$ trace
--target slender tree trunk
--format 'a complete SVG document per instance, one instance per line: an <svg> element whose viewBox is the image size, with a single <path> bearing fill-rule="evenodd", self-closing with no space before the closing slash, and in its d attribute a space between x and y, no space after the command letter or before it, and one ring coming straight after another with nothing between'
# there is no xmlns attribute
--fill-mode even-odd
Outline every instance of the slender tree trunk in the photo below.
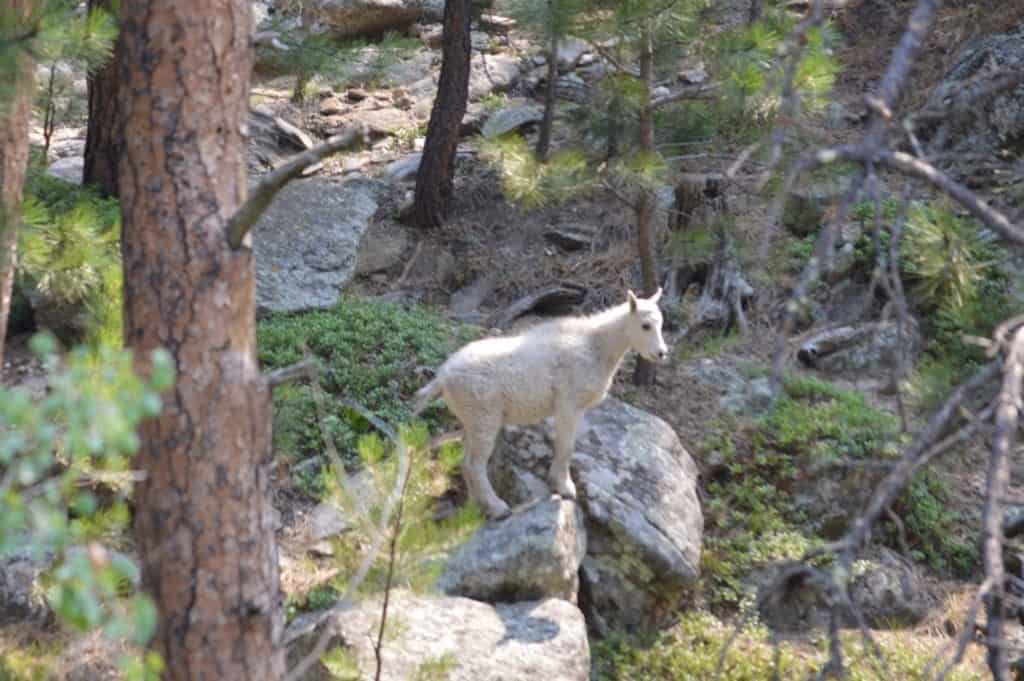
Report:
<svg viewBox="0 0 1024 681"><path fill-rule="evenodd" d="M88 75L88 123L84 156L83 183L96 186L106 195L116 197L118 193L118 162L121 154L122 133L118 102L118 57L117 53L107 64ZM88 10L101 9L114 14L111 0L88 0ZM118 41L115 52L120 50Z"/></svg>
<svg viewBox="0 0 1024 681"><path fill-rule="evenodd" d="M268 472L271 456L271 394L256 359L253 252L250 247L229 248L225 226L246 196L245 128L252 61L249 0L122 0L120 87L125 142L118 169L122 210L126 345L133 349L143 370L150 351L161 346L171 353L178 371L177 385L164 399L163 413L142 426L138 464L146 475L136 490L135 536L143 565L143 583L157 603L161 619L153 646L166 660L165 679L276 680L284 676L283 621Z"/></svg>
<svg viewBox="0 0 1024 681"><path fill-rule="evenodd" d="M543 117L536 152L539 160L546 162L549 156L556 95L556 85L558 77L557 57L558 43L558 37L553 31L550 41L547 58L548 64ZM549 5L553 4L554 0L549 0Z"/></svg>
<svg viewBox="0 0 1024 681"><path fill-rule="evenodd" d="M0 103L0 371L3 367L4 347L13 289L14 276L17 259L17 227L21 217L21 201L29 153L29 130L34 80L34 70L32 61L27 52L22 51L18 58L19 62L13 90L9 91L10 99ZM32 0L9 0L8 9L14 16L27 16L32 4Z"/></svg>
<svg viewBox="0 0 1024 681"><path fill-rule="evenodd" d="M470 38L471 0L446 0L444 11L442 61L438 90L433 106L416 183L413 216L417 225L425 229L436 228L446 220L452 195L457 148L462 120L466 110L471 62L471 42Z"/></svg>
<svg viewBox="0 0 1024 681"><path fill-rule="evenodd" d="M753 24L760 20L762 13L763 0L750 0L748 11L747 24Z"/></svg>
<svg viewBox="0 0 1024 681"><path fill-rule="evenodd" d="M655 198L649 189L643 188L640 192L636 208L637 226L637 245L645 296L653 295L656 291L658 278L653 244L652 221L656 206ZM640 57L640 74L646 91L645 103L640 112L640 147L645 152L652 155L655 151L654 134L654 112L650 104L653 81L653 42L649 27L643 34ZM633 379L636 386L649 386L654 384L656 376L655 365L641 357L637 361Z"/></svg>

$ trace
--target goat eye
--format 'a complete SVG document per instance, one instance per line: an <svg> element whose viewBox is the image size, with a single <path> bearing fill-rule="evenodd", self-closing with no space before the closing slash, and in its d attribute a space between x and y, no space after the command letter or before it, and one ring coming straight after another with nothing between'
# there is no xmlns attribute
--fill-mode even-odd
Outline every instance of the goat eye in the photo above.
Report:
<svg viewBox="0 0 1024 681"><path fill-rule="evenodd" d="M652 327L650 323L643 323L642 325L642 329L646 331L650 331Z"/></svg>

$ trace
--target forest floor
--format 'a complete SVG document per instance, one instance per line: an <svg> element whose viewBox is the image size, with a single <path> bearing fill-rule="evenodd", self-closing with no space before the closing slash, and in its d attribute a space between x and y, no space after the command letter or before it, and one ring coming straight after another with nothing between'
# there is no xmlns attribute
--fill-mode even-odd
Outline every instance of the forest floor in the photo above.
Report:
<svg viewBox="0 0 1024 681"><path fill-rule="evenodd" d="M451 253L457 267L425 267L415 281L405 281L406 259L386 272L358 277L351 290L362 296L404 295L413 287L416 300L441 307L448 306L454 294L475 284L486 290L478 309L487 320L527 293L552 283L571 282L588 290L584 309L593 310L618 301L637 281L631 211L618 200L596 192L561 205L525 210L505 200L497 172L481 160L473 156L458 165L454 210L448 223L431 234L416 233L394 218L412 185L394 185L366 238L398 229L410 235L409 257L431 250ZM756 304L750 310L751 331L748 335L686 337L677 323L666 335L676 358L658 370L656 387L639 389L631 384L632 364L627 362L617 377L612 394L661 417L674 428L706 478L708 463L703 445L711 425L731 422L720 403L724 388L694 379L694 368L705 362L741 373L752 365L763 369L770 365L772 329L795 275L780 275L779 266L788 236L776 234L770 257L761 259L750 253L742 260L748 279L757 286ZM844 43L837 56L842 68L833 97L842 112L861 113L863 95L878 80L903 29L905 15L913 3L862 0L835 15ZM1024 8L995 2L955 3L943 12L906 96L913 103L923 102L963 44L980 34L1004 30L1024 20ZM909 629L876 630L876 637L898 639L911 646L933 650L950 645L971 603L975 582L931 573L925 580L939 606L921 623ZM984 442L972 442L945 458L936 471L948 485L950 510L960 518L965 541L969 541L984 497ZM756 191L754 174L742 174L726 187L725 204L739 242L756 243L770 233L771 198ZM304 107L290 105L291 77L264 78L254 83L254 100L299 125L315 118L316 98ZM41 371L19 338L9 344L4 382L41 388ZM569 252L554 246L544 235L555 224L584 223L595 230L595 248ZM693 154L684 167L687 173L723 173L743 147L716 144ZM806 134L827 144L855 137L861 128L857 115L839 115L832 124L812 123ZM895 397L878 381L840 382L863 393L873 408L895 414ZM290 518L308 511L311 504L292 492L287 476L279 478L278 500L302 510L282 509L286 545ZM357 172L372 175L397 157L392 150L366 157ZM557 118L555 146L575 144L577 136L570 119ZM286 591L300 591L324 577L313 572L286 584ZM970 647L967 662L974 669L983 664L981 648ZM341 161L327 163L325 173L341 176L349 172ZM804 639L809 651L820 644L820 631ZM662 230L662 248L671 249L672 230Z"/></svg>

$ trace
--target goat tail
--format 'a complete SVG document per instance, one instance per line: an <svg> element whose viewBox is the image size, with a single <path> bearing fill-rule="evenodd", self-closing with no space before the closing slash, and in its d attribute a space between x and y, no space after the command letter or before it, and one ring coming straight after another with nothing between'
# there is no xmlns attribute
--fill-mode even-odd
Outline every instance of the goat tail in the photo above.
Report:
<svg viewBox="0 0 1024 681"><path fill-rule="evenodd" d="M413 409L413 416L418 416L426 407L429 402L442 392L442 383L441 376L439 373L437 376L416 392L416 397Z"/></svg>

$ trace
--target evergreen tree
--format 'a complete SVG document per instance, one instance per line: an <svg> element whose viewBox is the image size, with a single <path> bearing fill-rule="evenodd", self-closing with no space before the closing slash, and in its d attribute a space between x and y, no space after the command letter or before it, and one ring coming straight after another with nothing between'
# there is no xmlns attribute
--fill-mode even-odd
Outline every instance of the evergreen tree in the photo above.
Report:
<svg viewBox="0 0 1024 681"><path fill-rule="evenodd" d="M2 370L4 343L13 290L13 284L17 255L17 238L23 187L28 162L30 117L34 79L34 61L31 49L39 30L36 4L30 0L12 0L0 12L0 82L3 88L0 92L0 370Z"/></svg>
<svg viewBox="0 0 1024 681"><path fill-rule="evenodd" d="M425 229L437 228L447 217L453 192L456 155L462 120L466 110L471 63L471 37L470 33L472 0L446 0L443 25L442 65L437 93L432 109L415 187L413 214L415 224Z"/></svg>
<svg viewBox="0 0 1024 681"><path fill-rule="evenodd" d="M121 151L122 140L116 59L110 59L101 64L91 64L88 75L88 118L82 183L96 186L104 195L116 197L118 193L118 181L117 164ZM88 5L90 15L98 11L113 18L115 0L89 0ZM113 30L114 23L112 19L109 24Z"/></svg>

